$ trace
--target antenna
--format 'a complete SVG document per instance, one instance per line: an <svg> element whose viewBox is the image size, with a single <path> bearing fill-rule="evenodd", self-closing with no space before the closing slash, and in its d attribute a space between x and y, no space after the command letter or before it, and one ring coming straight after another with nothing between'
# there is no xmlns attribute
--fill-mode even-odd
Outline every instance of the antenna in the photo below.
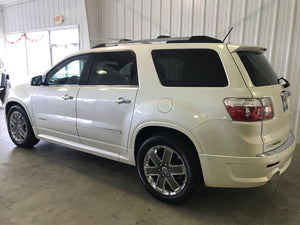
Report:
<svg viewBox="0 0 300 225"><path fill-rule="evenodd" d="M233 28L232 26L224 38L223 41L224 42L230 34L233 29Z"/></svg>

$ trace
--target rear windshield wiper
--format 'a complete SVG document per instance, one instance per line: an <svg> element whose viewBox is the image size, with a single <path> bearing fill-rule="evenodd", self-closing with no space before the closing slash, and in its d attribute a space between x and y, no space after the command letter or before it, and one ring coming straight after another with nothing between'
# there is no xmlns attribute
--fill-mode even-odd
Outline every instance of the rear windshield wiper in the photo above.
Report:
<svg viewBox="0 0 300 225"><path fill-rule="evenodd" d="M280 84L285 88L289 87L290 85L290 83L283 77L282 77L278 79L278 83Z"/></svg>

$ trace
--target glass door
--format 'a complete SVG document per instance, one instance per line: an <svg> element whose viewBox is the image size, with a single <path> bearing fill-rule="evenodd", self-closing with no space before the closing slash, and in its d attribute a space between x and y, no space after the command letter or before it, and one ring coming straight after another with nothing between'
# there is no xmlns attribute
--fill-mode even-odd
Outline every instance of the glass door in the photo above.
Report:
<svg viewBox="0 0 300 225"><path fill-rule="evenodd" d="M52 66L65 57L71 54L79 51L79 33L78 29L69 29L67 30L61 30L51 31L50 34L50 43L51 61Z"/></svg>

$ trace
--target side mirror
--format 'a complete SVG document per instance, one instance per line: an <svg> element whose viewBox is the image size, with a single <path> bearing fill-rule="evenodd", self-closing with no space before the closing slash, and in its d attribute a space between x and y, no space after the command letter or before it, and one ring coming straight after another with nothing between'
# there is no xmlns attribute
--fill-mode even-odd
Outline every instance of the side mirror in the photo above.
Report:
<svg viewBox="0 0 300 225"><path fill-rule="evenodd" d="M285 88L289 87L290 85L290 83L284 78L282 77L278 79L278 83L281 85Z"/></svg>
<svg viewBox="0 0 300 225"><path fill-rule="evenodd" d="M38 75L40 76L36 76L32 78L31 82L31 86L38 86L42 85L42 75Z"/></svg>

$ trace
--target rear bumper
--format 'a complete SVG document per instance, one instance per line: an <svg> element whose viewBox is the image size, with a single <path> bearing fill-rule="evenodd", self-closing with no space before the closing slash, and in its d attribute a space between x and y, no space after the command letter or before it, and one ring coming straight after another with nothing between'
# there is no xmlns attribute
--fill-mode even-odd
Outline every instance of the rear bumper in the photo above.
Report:
<svg viewBox="0 0 300 225"><path fill-rule="evenodd" d="M292 133L290 133L289 137L283 145L271 151L258 155L255 157L243 157L221 156L215 155L199 154L203 175L206 186L215 187L252 187L261 186L271 180L273 176L282 174L289 166L292 160L292 155L296 145L295 139Z"/></svg>

